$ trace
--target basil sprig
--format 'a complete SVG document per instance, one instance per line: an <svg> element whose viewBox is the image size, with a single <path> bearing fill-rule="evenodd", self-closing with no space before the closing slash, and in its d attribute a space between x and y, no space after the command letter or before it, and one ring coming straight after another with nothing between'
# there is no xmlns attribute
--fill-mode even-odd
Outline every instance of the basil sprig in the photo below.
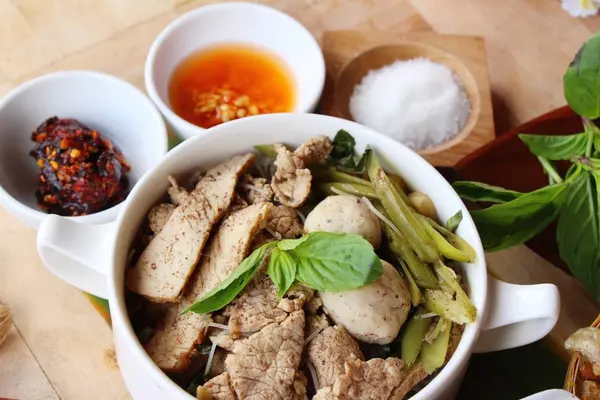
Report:
<svg viewBox="0 0 600 400"><path fill-rule="evenodd" d="M557 240L560 257L566 262L574 276L581 281L591 294L600 300L600 129L591 121L600 118L600 33L594 36L584 44L567 70L563 78L565 96L570 106L583 120L584 132L572 135L556 136L521 134L520 138L539 161L549 180L549 185L528 193L522 193L474 182L455 182L454 187L461 197L468 200L499 203L485 209L473 211L472 216L478 228L485 249L491 251L504 249L527 241L539 233L552 221L557 220ZM562 177L552 163L562 159L573 163L566 174Z"/></svg>
<svg viewBox="0 0 600 400"><path fill-rule="evenodd" d="M383 272L382 264L370 243L359 235L343 234L324 232L311 232L298 239L287 239L269 243L257 249L240 264L228 278L194 304L183 311L184 314L191 311L202 315L221 309L232 301L244 288L255 274L270 250L270 256L267 268L267 274L277 287L278 294L281 298L296 280L316 290L333 292L351 290L368 284L379 278Z"/></svg>
<svg viewBox="0 0 600 400"><path fill-rule="evenodd" d="M353 173L365 173L367 151L357 159L355 156L355 139L346 130L339 130L336 134L333 140L333 148L329 156L329 162L335 165L338 170Z"/></svg>

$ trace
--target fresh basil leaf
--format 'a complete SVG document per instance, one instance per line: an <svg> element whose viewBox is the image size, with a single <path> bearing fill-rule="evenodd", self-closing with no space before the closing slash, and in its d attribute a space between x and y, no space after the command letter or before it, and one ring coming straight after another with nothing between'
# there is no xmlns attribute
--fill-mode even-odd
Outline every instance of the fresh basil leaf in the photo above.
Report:
<svg viewBox="0 0 600 400"><path fill-rule="evenodd" d="M306 235L307 239L290 252L297 262L297 279L312 288L321 291L343 291L357 288L372 282L380 277L383 272L383 267L381 262L370 243L362 237L358 235L342 234L326 232L313 232Z"/></svg>
<svg viewBox="0 0 600 400"><path fill-rule="evenodd" d="M485 209L472 211L471 213L479 232L485 251L497 251L523 243L535 236L557 217L564 195L566 184L557 184L547 186L532 192L524 194L513 200L502 204L497 204Z"/></svg>
<svg viewBox="0 0 600 400"><path fill-rule="evenodd" d="M462 210L459 210L456 214L449 218L447 222L446 223L446 228L451 232L455 232L456 230L463 218Z"/></svg>
<svg viewBox="0 0 600 400"><path fill-rule="evenodd" d="M340 162L345 159L351 159L353 163L354 161L355 152L354 148L356 143L354 138L347 131L343 130L339 130L336 134L333 140L333 148L329 156L334 160Z"/></svg>
<svg viewBox="0 0 600 400"><path fill-rule="evenodd" d="M297 239L284 239L277 242L277 248L284 251L292 250L308 239L309 235L305 235Z"/></svg>
<svg viewBox="0 0 600 400"><path fill-rule="evenodd" d="M346 130L339 130L333 140L333 148L328 159L338 170L351 173L365 173L366 160L368 149L356 162L355 139Z"/></svg>
<svg viewBox="0 0 600 400"><path fill-rule="evenodd" d="M212 290L201 299L183 311L182 314L192 311L199 314L206 314L221 309L234 299L244 288L255 273L262 261L268 249L273 247L274 243L267 243L254 251L246 258L242 262L232 273L229 277L220 283Z"/></svg>
<svg viewBox="0 0 600 400"><path fill-rule="evenodd" d="M555 136L546 135L520 134L519 137L528 147L533 154L551 160L567 160L578 155L584 155L589 138L588 133L579 133L579 134Z"/></svg>
<svg viewBox="0 0 600 400"><path fill-rule="evenodd" d="M271 253L267 270L267 274L276 285L279 297L283 297L294 282L296 277L296 269L297 271L296 261L286 252L278 248L274 248Z"/></svg>
<svg viewBox="0 0 600 400"><path fill-rule="evenodd" d="M600 118L600 32L597 33L584 44L577 53L563 77L563 82L565 97L569 105L578 115L592 119Z"/></svg>
<svg viewBox="0 0 600 400"><path fill-rule="evenodd" d="M557 233L557 238L559 253L561 257L568 265L574 276L581 281L588 291L598 299L600 299L600 218L599 199L600 178L597 172L582 171L580 175L575 178L569 189L558 220Z"/></svg>
<svg viewBox="0 0 600 400"><path fill-rule="evenodd" d="M523 193L499 187L477 182L459 181L452 184L453 187L460 197L466 200L481 202L503 203L514 200L523 195Z"/></svg>

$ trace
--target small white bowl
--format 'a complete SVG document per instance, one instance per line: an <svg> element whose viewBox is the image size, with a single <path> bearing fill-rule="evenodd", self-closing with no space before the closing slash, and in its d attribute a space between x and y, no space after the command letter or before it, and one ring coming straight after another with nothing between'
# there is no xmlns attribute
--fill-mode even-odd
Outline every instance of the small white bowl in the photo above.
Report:
<svg viewBox="0 0 600 400"><path fill-rule="evenodd" d="M320 47L310 32L292 17L273 8L257 4L241 2L228 2L201 7L178 18L162 31L151 46L145 65L145 83L148 94L163 115L174 132L184 140L203 133L205 129L188 122L174 113L169 104L168 87L172 72L181 61L191 54L203 48L222 43L248 43L267 49L278 55L287 65L292 72L295 80L296 97L294 113L306 113L314 111L319 101L325 81L325 63Z"/></svg>
<svg viewBox="0 0 600 400"><path fill-rule="evenodd" d="M37 229L41 221L47 214L38 207L36 196L38 168L34 159L28 155L34 144L30 134L49 117L73 118L95 130L118 146L131 166L128 175L131 189L143 175L157 163L168 150L167 133L163 119L151 102L141 91L132 85L111 75L90 71L65 71L39 77L20 86L0 100L0 203L27 226ZM122 203L106 210L85 216L72 217L80 222L96 224L114 221L121 208Z"/></svg>

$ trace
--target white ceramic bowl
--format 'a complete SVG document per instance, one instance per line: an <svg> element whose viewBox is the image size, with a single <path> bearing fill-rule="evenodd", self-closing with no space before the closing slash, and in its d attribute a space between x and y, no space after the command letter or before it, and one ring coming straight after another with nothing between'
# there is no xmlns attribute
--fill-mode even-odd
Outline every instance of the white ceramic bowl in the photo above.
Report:
<svg viewBox="0 0 600 400"><path fill-rule="evenodd" d="M387 170L399 173L413 189L427 193L435 203L441 220L445 220L461 209L464 217L457 232L473 246L477 254L476 263L463 266L463 274L470 285L470 297L478 310L477 321L467 326L456 352L437 377L415 396L414 400L450 399L457 389L472 352L494 351L528 344L546 335L556 323L560 306L557 288L552 285L519 286L501 282L487 277L485 258L476 228L465 206L445 179L421 157L398 142L354 122L315 114L272 114L236 120L211 129L211 134L193 138L176 147L137 184L115 223L104 225L85 225L56 216L49 216L43 222L38 233L38 250L44 263L55 273L79 288L93 288L98 296L108 297L119 366L134 399L155 400L192 400L191 396L173 382L154 364L137 339L128 318L125 303L124 275L131 243L148 210L163 196L168 186L168 175L187 173L225 160L230 156L252 150L254 145L282 142L295 146L317 135L334 136L339 129L344 129L354 136L359 152L370 144Z"/></svg>
<svg viewBox="0 0 600 400"><path fill-rule="evenodd" d="M183 15L174 21L162 31L151 46L145 65L145 83L148 94L164 116L172 130L183 140L204 133L205 129L190 123L176 115L171 109L168 94L168 86L172 72L180 62L192 53L205 47L223 43L246 43L256 45L274 52L285 62L292 72L295 81L296 97L294 112L301 113L311 112L316 108L323 89L325 78L325 65L322 53L318 44L312 35L297 21L288 15L268 6L242 2L225 2L201 7Z"/></svg>
<svg viewBox="0 0 600 400"><path fill-rule="evenodd" d="M39 169L34 159L28 155L34 144L30 134L48 118L55 116L62 118L74 118L108 138L118 146L131 166L129 176L131 188L168 151L166 127L159 113L147 97L131 84L109 75L91 71L65 71L42 76L17 87L0 101L0 203L26 225L36 229L47 214L39 209L35 195ZM115 220L123 205L119 204L101 212L73 218L85 223L103 223Z"/></svg>

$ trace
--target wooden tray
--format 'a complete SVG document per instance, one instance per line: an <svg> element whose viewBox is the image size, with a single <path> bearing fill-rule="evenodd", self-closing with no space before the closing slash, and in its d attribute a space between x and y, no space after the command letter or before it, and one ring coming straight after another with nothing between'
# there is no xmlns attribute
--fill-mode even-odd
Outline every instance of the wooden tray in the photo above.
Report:
<svg viewBox="0 0 600 400"><path fill-rule="evenodd" d="M461 159L495 138L490 86L487 65L487 59L484 40L480 37L452 35L444 35L428 32L414 32L396 35L375 31L326 31L322 39L322 48L325 59L327 71L327 81L321 101L321 113L341 117L345 116L336 103L336 98L341 90L339 79L345 67L356 57L366 51L380 46L391 45L407 41L421 43L435 47L452 55L468 68L474 79L479 95L479 115L470 134L457 144L445 147L439 147L442 151L434 153L425 150L419 153L435 166L453 166Z"/></svg>

